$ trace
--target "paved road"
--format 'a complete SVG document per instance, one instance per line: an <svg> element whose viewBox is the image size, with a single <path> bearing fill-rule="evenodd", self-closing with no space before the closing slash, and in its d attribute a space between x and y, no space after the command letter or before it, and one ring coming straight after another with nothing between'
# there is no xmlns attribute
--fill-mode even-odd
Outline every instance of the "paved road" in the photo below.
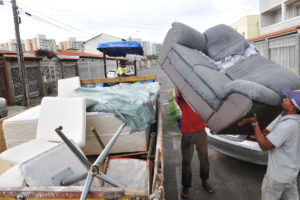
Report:
<svg viewBox="0 0 300 200"><path fill-rule="evenodd" d="M229 157L209 148L210 174L210 183L215 187L216 191L214 194L209 194L202 190L199 172L199 162L196 151L195 151L193 159L193 178L191 192L191 199L196 200L202 199L207 200L251 200L260 199L260 190L263 177L266 170L266 167L245 162ZM145 70L139 73L139 75L156 75L157 80L161 83L160 98L160 102L162 107L164 123L164 140L165 156L164 179L165 196L167 200L174 200L181 199L180 195L181 191L181 155L180 144L181 136L179 133L179 129L174 125L170 125L167 123L168 113L168 106L169 92L174 90L174 86L158 65L149 69Z"/></svg>

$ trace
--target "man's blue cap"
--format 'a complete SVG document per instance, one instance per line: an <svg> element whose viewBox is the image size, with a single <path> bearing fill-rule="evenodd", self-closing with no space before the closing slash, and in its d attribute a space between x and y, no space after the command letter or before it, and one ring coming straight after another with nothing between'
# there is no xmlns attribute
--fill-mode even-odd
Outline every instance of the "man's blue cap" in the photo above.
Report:
<svg viewBox="0 0 300 200"><path fill-rule="evenodd" d="M297 109L298 110L300 111L300 90L292 90L288 88L283 88L282 91L283 95L289 98L291 102Z"/></svg>

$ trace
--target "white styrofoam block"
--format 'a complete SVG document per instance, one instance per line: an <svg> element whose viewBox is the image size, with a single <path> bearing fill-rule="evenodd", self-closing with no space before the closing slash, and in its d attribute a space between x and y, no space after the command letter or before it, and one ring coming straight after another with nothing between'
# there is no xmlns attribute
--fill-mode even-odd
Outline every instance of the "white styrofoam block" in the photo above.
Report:
<svg viewBox="0 0 300 200"><path fill-rule="evenodd" d="M86 100L82 97L45 97L42 99L40 117L38 123L36 139L43 139L49 141L60 142L62 141L58 135L55 131L55 129L62 125L63 129L62 132L71 140L75 141L76 144L80 146L84 146L85 142L86 118Z"/></svg>
<svg viewBox="0 0 300 200"><path fill-rule="evenodd" d="M7 170L7 171L0 175L0 187L24 187L26 186L24 180L24 178L20 169L20 166L18 165L16 165L11 168Z"/></svg>
<svg viewBox="0 0 300 200"><path fill-rule="evenodd" d="M54 147L60 143L49 142L45 140L43 140L35 139L30 141L14 147L9 149L5 151L0 154L0 159L13 164L18 164L30 159L42 153L43 152L48 150Z"/></svg>
<svg viewBox="0 0 300 200"><path fill-rule="evenodd" d="M80 78L78 77L71 77L73 78L62 79L58 80L58 96L60 96L75 89L80 87Z"/></svg>
<svg viewBox="0 0 300 200"><path fill-rule="evenodd" d="M14 116L4 120L3 123L4 125L6 122L15 121L32 120L36 120L38 119L40 115L41 105L37 105L39 106L36 106L26 110L23 112Z"/></svg>

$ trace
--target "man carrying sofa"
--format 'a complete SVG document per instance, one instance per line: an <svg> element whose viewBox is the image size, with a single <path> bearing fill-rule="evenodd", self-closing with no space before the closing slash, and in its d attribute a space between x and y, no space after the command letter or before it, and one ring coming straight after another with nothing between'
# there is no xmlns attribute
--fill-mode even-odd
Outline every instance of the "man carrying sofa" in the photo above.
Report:
<svg viewBox="0 0 300 200"><path fill-rule="evenodd" d="M257 121L256 114L253 117L244 119L238 123L239 127L249 122L253 126L254 132L260 147L263 151L269 151L267 171L264 177L261 190L262 190L262 200L277 200L282 199L295 200L299 200L297 185L297 178L300 167L300 98L300 90L295 90L293 91L285 87L282 91L285 97L282 102L283 115L273 127L271 131L267 136L263 135Z"/></svg>
<svg viewBox="0 0 300 200"><path fill-rule="evenodd" d="M175 99L180 108L182 113L181 128L182 138L181 142L182 158L182 183L183 187L181 195L184 199L190 197L189 190L191 186L192 176L192 169L191 164L194 151L194 145L196 148L200 162L200 177L202 181L203 188L209 193L213 193L215 190L207 181L209 177L209 163L208 159L207 138L207 134L205 130L205 124L201 118L196 114L190 106L185 100L177 88L175 88L175 94L176 98Z"/></svg>

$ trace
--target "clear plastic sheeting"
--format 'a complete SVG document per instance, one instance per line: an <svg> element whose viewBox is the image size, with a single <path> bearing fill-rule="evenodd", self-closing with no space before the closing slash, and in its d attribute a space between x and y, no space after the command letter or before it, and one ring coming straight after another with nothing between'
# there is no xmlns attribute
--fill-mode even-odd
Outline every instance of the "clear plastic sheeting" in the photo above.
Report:
<svg viewBox="0 0 300 200"><path fill-rule="evenodd" d="M119 84L114 86L108 87L82 88L78 88L66 94L65 96L73 97L77 96L86 97L87 111L90 112L110 112L115 113L115 116L122 121L127 125L130 126L130 133L134 132L141 131L148 127L150 124L155 123L155 111L154 107L158 92L160 88L159 82L156 82L144 84L138 82L133 84L127 83Z"/></svg>

